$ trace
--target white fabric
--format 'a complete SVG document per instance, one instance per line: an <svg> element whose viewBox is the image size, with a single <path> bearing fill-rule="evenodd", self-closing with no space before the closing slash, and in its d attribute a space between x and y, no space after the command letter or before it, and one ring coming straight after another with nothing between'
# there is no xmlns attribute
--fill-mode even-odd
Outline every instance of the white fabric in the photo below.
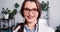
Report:
<svg viewBox="0 0 60 32"><path fill-rule="evenodd" d="M55 32L54 29L53 29L47 25L47 20L45 19L39 19L38 25L39 23L39 28L38 32ZM19 27L17 28L15 28L17 29L12 32L17 32L18 28L21 28ZM25 30L24 32L26 32Z"/></svg>
<svg viewBox="0 0 60 32"><path fill-rule="evenodd" d="M13 32L17 32L20 28L20 26L19 26L14 30L13 31Z"/></svg>
<svg viewBox="0 0 60 32"><path fill-rule="evenodd" d="M47 25L47 20L45 19L39 19L39 23L38 21L39 25L39 31L37 32L55 32L54 29L53 29Z"/></svg>

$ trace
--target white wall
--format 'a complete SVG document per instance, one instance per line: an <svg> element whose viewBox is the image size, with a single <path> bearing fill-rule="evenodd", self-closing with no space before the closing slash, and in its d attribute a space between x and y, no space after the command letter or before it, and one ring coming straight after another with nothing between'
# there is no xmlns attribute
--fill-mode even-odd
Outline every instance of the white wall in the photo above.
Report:
<svg viewBox="0 0 60 32"><path fill-rule="evenodd" d="M60 25L60 0L49 0L50 2L50 19L49 24L52 28L56 29L56 26Z"/></svg>
<svg viewBox="0 0 60 32"><path fill-rule="evenodd" d="M11 12L14 8L14 4L17 2L20 6L18 9L18 14L15 16L16 20L15 18L16 22L22 22L23 21L21 16L19 12L19 11L21 7L21 3L22 5L23 0L0 0L0 11L1 13L3 7L4 8L6 9L7 8L11 10ZM2 18L2 16L0 12L0 18Z"/></svg>
<svg viewBox="0 0 60 32"><path fill-rule="evenodd" d="M42 1L46 1L44 2L49 1L49 26L55 29L56 31L56 27L60 25L60 0L38 0L41 2Z"/></svg>
<svg viewBox="0 0 60 32"><path fill-rule="evenodd" d="M60 13L59 15L60 11L59 12L60 8L60 3L59 5L60 0L48 0L49 1L49 7L50 5L49 14L49 26L50 26L55 29L56 29L56 25L57 27L60 23ZM4 7L6 10L7 6L10 10L13 10L14 9L13 4L14 6L14 3L18 2L16 3L20 4L20 8L19 7L18 10L19 13L19 10L21 8L21 5L23 1L24 0L0 0L0 13L2 11L2 7ZM16 16L15 15L16 20L15 18L16 22L22 22L23 20L22 16L18 13ZM2 17L1 13L0 15L0 19ZM44 0L46 3L47 0ZM38 0L41 2L42 0Z"/></svg>

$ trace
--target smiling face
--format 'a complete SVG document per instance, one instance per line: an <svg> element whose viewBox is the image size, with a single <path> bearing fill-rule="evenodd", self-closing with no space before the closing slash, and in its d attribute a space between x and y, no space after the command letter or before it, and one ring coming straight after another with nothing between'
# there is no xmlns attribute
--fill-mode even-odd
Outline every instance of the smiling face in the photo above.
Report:
<svg viewBox="0 0 60 32"><path fill-rule="evenodd" d="M29 22L33 22L37 20L38 14L38 10L35 2L27 1L25 4L23 13L25 18L27 21L27 22L31 23Z"/></svg>

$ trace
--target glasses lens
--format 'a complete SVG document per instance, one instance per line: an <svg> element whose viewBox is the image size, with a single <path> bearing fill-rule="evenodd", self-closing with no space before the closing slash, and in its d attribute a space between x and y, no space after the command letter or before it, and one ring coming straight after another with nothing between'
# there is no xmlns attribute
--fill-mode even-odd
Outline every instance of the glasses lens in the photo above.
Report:
<svg viewBox="0 0 60 32"><path fill-rule="evenodd" d="M29 11L29 9L28 8L24 8L25 11Z"/></svg>
<svg viewBox="0 0 60 32"><path fill-rule="evenodd" d="M24 7L24 11L27 12L32 11L33 13L38 12L38 9L34 8L33 9L25 8Z"/></svg>

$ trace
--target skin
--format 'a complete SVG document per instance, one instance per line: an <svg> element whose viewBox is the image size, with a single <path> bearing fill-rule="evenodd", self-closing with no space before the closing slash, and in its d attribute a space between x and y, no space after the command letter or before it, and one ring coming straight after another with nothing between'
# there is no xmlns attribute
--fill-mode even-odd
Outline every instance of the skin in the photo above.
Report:
<svg viewBox="0 0 60 32"><path fill-rule="evenodd" d="M32 11L26 12L27 11L23 11L25 19L27 20L27 27L28 25L29 29L33 29L35 25L37 22L38 12L33 13ZM24 8L28 8L31 9L36 8L37 9L36 3L35 2L27 1L25 4Z"/></svg>

